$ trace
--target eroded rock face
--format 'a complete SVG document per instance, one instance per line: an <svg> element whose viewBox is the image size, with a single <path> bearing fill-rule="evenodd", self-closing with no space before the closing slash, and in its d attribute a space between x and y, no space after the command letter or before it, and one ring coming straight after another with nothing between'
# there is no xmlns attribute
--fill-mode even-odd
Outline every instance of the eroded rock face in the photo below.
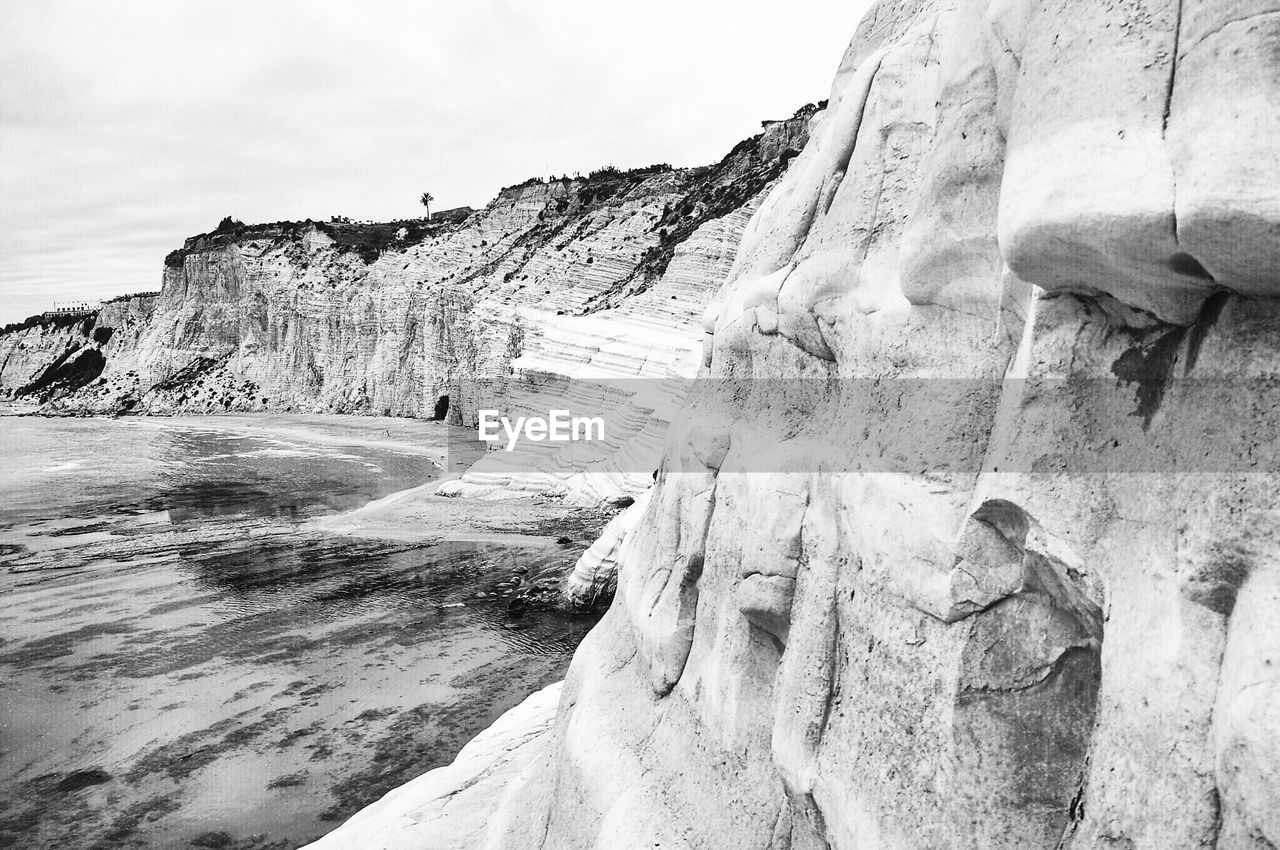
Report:
<svg viewBox="0 0 1280 850"><path fill-rule="evenodd" d="M0 398L23 400L37 404L96 385L113 353L133 347L154 311L156 299L154 293L116 298L85 314L42 317L34 317L0 332Z"/></svg>
<svg viewBox="0 0 1280 850"><path fill-rule="evenodd" d="M702 395L670 432L656 490L619 551L618 596L573 660L550 747L503 806L503 831L483 846L545 848L1270 847L1280 843L1280 739L1274 398L1270 391L1280 357L1280 187L1280 134L1274 133L1280 3L885 1L876 5L854 39L807 147L747 227L731 277L706 313L703 376L734 388Z"/></svg>
<svg viewBox="0 0 1280 850"><path fill-rule="evenodd" d="M701 356L696 321L733 262L742 229L771 185L806 142L811 106L788 119L770 122L715 165L689 170L662 166L510 186L482 211L448 211L431 225L418 220L383 224L312 221L229 227L191 238L165 259L163 289L149 304L153 310L107 346L89 341L104 357L91 384L62 385L35 397L51 413L198 413L259 410L443 417L456 424L472 424L480 387L500 392L552 376L594 375L604 378L660 378L693 375ZM62 354L70 338L44 339L30 328L0 336L0 350L9 355L0 375L3 387L17 393ZM665 420L629 436L649 443L656 467ZM524 477L523 489L545 489L549 480ZM612 494L643 490L643 486L601 485Z"/></svg>
<svg viewBox="0 0 1280 850"><path fill-rule="evenodd" d="M569 604L582 608L588 607L602 600L611 600L616 589L617 573L623 545L643 515L652 489L644 492L637 501L609 521L597 540L582 554L565 580L564 595Z"/></svg>
<svg viewBox="0 0 1280 850"><path fill-rule="evenodd" d="M344 221L234 225L192 238L165 259L163 290L150 302L154 310L108 346L90 343L66 369L61 355L83 345L79 332L42 337L39 329L0 335L0 389L36 402L52 414L172 414L235 411L362 413L434 418L470 427L481 407L544 416L574 397L585 415L610 414L610 433L593 454L575 445L525 444L520 454L495 453L441 487L443 494L502 499L547 492L582 506L628 502L648 490L661 457L665 431L701 361L700 316L734 262L743 227L807 140L813 104L784 120L769 121L714 165L688 169L660 165L624 172L608 168L584 178L531 181L504 189L483 211L447 211L430 224L420 220L375 224ZM53 366L57 380L39 378Z"/></svg>

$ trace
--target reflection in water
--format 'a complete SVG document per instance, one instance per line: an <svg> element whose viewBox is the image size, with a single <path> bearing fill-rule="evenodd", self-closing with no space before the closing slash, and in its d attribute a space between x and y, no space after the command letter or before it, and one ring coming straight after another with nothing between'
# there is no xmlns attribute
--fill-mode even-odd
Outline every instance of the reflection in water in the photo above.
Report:
<svg viewBox="0 0 1280 850"><path fill-rule="evenodd" d="M356 438L388 426L334 417L307 423L353 439L312 444L292 433L288 439L188 427L183 421L0 420L15 457L0 474L0 633L0 845L35 848L220 846L246 848L293 847L317 836L390 788L452 758L463 743L534 689L559 678L591 620L552 612L513 617L505 603L521 584L571 563L590 536L578 533L571 545L523 547L476 543L395 544L305 532L300 523L430 480L434 469L425 456ZM444 426L417 422L416 439L444 441Z"/></svg>

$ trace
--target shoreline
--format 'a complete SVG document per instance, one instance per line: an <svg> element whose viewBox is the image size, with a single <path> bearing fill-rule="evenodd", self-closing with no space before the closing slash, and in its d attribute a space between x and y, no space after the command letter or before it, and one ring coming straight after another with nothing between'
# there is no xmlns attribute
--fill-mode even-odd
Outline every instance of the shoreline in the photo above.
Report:
<svg viewBox="0 0 1280 850"><path fill-rule="evenodd" d="M6 643L7 697L17 712L6 746L15 756L4 780L12 807L0 821L0 839L35 848L65 846L69 835L115 835L144 847L175 846L226 835L234 850L273 850L314 840L390 790L445 764L504 712L563 675L574 647L596 618L516 601L522 589L562 576L605 521L597 512L539 498L523 511L486 501L433 496L440 468L420 435L448 427L419 420L358 417L234 414L214 417L149 417L116 425L114 454L18 484L37 488L57 480L70 487L90 469L100 483L123 482L120 494L104 489L91 540L84 519L36 517L9 527L12 537L34 533L51 547L27 550L28 581L13 584L7 626L25 638ZM382 477L386 494L345 511L294 520L274 510L249 517L215 511L194 517L134 513L134 503L152 498L135 483L146 479L190 499L208 485L221 500L243 488L308 498L312 484L345 488L346 474ZM35 468L69 457L93 457L99 443L74 444L72 437L94 427L46 429L35 422L23 426L57 449ZM317 526L352 522L351 516L365 516L364 538ZM47 785L80 783L85 776L94 781L51 804ZM172 459L201 446L180 468ZM405 458L407 466L389 465L389 452ZM274 477L259 478L260 464L269 464ZM60 508L40 497L44 514Z"/></svg>

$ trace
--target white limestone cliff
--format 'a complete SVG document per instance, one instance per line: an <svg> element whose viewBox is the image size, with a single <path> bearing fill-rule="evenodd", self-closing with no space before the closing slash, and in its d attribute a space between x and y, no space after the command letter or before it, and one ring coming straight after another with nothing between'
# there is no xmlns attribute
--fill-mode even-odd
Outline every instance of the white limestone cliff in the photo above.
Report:
<svg viewBox="0 0 1280 850"><path fill-rule="evenodd" d="M0 386L54 414L170 414L230 411L341 412L447 418L452 424L473 425L478 404L544 415L568 393L594 414L605 408L613 415L607 441L567 451L493 455L441 489L444 494L496 498L545 493L585 506L627 502L651 486L666 427L700 361L699 317L733 262L742 229L771 185L805 143L812 105L786 120L764 122L761 134L741 143L716 165L683 170L661 165L624 172L608 168L584 178L529 182L504 189L484 211L448 211L433 220L369 225L341 220L244 226L233 222L189 240L165 259L164 288L150 303L154 311L107 345L90 344L80 381L38 381L34 376L61 365L68 341L41 342L33 332L0 334L0 350L30 349L0 364ZM106 312L84 334L110 334L114 313Z"/></svg>
<svg viewBox="0 0 1280 850"><path fill-rule="evenodd" d="M807 147L747 226L732 274L706 314L706 386L668 433L657 484L632 531L616 546L618 592L608 613L578 649L542 753L512 778L475 848L1226 848L1252 850L1280 845L1280 542L1277 538L1275 384L1280 366L1280 112L1280 3L1183 0L880 0L856 33Z"/></svg>
<svg viewBox="0 0 1280 850"><path fill-rule="evenodd" d="M25 392L49 413L199 413L252 410L363 413L431 417L441 396L450 396L450 421L470 424L478 384L501 388L523 375L570 375L590 369L611 377L683 375L696 369L697 348L688 331L733 261L740 233L765 188L784 170L806 138L810 106L790 119L769 122L716 165L686 169L660 165L623 172L606 168L585 178L532 181L505 189L483 211L446 211L427 223L420 220L375 224L306 221L246 226L233 222L191 239L164 260L164 285L144 322L106 348L101 375L89 385ZM39 350L26 368L0 369L0 386L16 391L60 353ZM36 345L35 337L0 333L0 351Z"/></svg>

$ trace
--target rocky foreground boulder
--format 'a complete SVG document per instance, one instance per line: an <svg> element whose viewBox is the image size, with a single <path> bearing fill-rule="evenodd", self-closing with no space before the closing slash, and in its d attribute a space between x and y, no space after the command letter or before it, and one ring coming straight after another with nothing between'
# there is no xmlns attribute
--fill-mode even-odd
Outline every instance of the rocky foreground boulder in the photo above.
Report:
<svg viewBox="0 0 1280 850"><path fill-rule="evenodd" d="M409 845L502 848L1269 848L1280 844L1280 585L1275 386L1280 370L1280 12L1276 0L881 0L858 29L806 148L748 225L731 274L706 315L702 377L708 387L670 431L656 488L623 540L604 553L618 565L616 600L575 656L554 721L509 774L505 792L469 802L465 785L450 800L455 816L484 824L464 840ZM326 846L397 846L394 830L365 845L361 832L338 830Z"/></svg>

